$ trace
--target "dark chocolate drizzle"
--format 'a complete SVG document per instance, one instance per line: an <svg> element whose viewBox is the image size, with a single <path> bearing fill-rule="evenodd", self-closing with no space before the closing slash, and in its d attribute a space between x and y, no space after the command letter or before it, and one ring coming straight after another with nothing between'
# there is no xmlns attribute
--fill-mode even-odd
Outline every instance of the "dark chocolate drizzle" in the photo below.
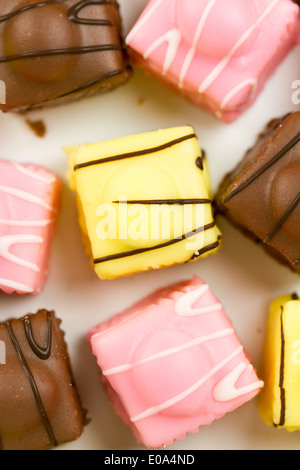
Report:
<svg viewBox="0 0 300 470"><path fill-rule="evenodd" d="M281 306L280 325L281 342L280 365L279 377L280 399L281 408L280 411L280 418L278 424L273 423L275 427L280 426L284 426L286 413L286 398L284 384L284 373L285 351L285 340L283 322L283 306ZM291 293L291 300L299 300L299 297L297 293Z"/></svg>
<svg viewBox="0 0 300 470"><path fill-rule="evenodd" d="M102 82L115 76L122 75L124 72L124 70L119 69L108 73L89 82L75 89L57 96L56 99L63 99L63 98L73 94L79 93ZM43 103L45 104L52 101L52 99L48 100L44 100ZM25 110L30 110L34 108L32 106L28 106Z"/></svg>
<svg viewBox="0 0 300 470"><path fill-rule="evenodd" d="M205 246L199 250L196 251L192 256L189 261L195 260L196 259L208 252L218 248L220 245L220 239L217 240L217 241L211 244Z"/></svg>
<svg viewBox="0 0 300 470"><path fill-rule="evenodd" d="M264 243L268 243L278 232L284 223L289 217L300 203L300 191L293 201L280 219L276 224L272 230L266 237L264 240Z"/></svg>
<svg viewBox="0 0 300 470"><path fill-rule="evenodd" d="M173 140L161 145L154 147L146 149L133 152L130 152L100 159L94 160L74 165L74 171L91 166L109 162L121 160L150 154L158 152L166 149L170 147L178 144L182 142L196 137L196 134L189 134L182 137Z"/></svg>
<svg viewBox="0 0 300 470"><path fill-rule="evenodd" d="M203 204L207 204L211 203L211 199L157 199L155 200L125 200L113 201L113 203L118 204L130 204L135 205L133 204L150 205L163 205L161 204L170 205L191 205L196 204L194 205Z"/></svg>
<svg viewBox="0 0 300 470"><path fill-rule="evenodd" d="M211 229L216 225L214 221L206 225L202 226L179 237L168 241L161 244L150 247L143 248L122 252L95 259L93 261L94 264L97 264L105 262L124 258L156 250L170 246L192 237L196 235L201 232Z"/></svg>
<svg viewBox="0 0 300 470"><path fill-rule="evenodd" d="M122 50L124 47L113 44L104 44L106 45L87 46L83 46L71 48L67 48L47 50L33 51L8 56L0 57L0 63L6 63L22 59L28 59L40 57L44 57L62 55L68 54L72 55L79 54L84 54L98 52L104 52L114 50ZM79 24L105 26L114 26L112 22L108 20L96 20L82 19L77 16L80 11L85 7L92 4L106 4L115 5L115 4L105 0L99 1L88 1L84 0L79 2L69 9L67 16L69 20ZM17 15L25 12L31 9L64 2L64 0L48 0L28 5L0 17L0 22L5 22Z"/></svg>
<svg viewBox="0 0 300 470"><path fill-rule="evenodd" d="M108 73L89 82L75 89L57 96L56 99L58 99L66 97L73 94L79 93L102 82L115 76L121 75L125 72L124 71L119 69ZM44 100L43 102L44 104L53 100L49 99L51 100ZM25 109L29 110L32 109L31 105L29 107Z"/></svg>
<svg viewBox="0 0 300 470"><path fill-rule="evenodd" d="M283 306L281 306L281 315L280 319L281 335L281 344L280 365L279 378L280 400L281 405L280 414L280 418L278 424L274 423L274 426L283 426L285 422L286 401L285 397L284 378L284 372L285 350L285 341L283 323Z"/></svg>
<svg viewBox="0 0 300 470"><path fill-rule="evenodd" d="M226 202L242 191L251 184L258 178L266 171L290 151L300 140L300 131L291 141L287 144L268 162L264 165L247 180L238 187L232 191L224 198L224 202Z"/></svg>
<svg viewBox="0 0 300 470"><path fill-rule="evenodd" d="M58 98L62 98L72 94L81 92L88 88L96 85L112 77L120 75L124 73L124 70L122 70L118 69L118 70L113 71L106 74L87 83L77 88L76 89L58 96ZM48 100L44 101L47 102L47 101Z"/></svg>
<svg viewBox="0 0 300 470"><path fill-rule="evenodd" d="M32 325L29 317L27 315L23 320L26 337L30 346L33 351L39 358L43 360L47 360L50 356L51 352L52 336L52 320L51 313L47 311L47 332L46 336L47 338L45 347L38 345L35 339L33 334Z"/></svg>
<svg viewBox="0 0 300 470"><path fill-rule="evenodd" d="M296 145L300 142L300 132L299 132L268 162L264 165L247 180L238 187L232 191L224 198L224 202L226 202L241 192L251 184L273 165L279 161L283 157ZM300 191L295 198L275 225L268 235L264 238L263 243L268 244L272 239L280 230L283 225L300 203ZM296 260L291 264L296 265L300 263L300 258Z"/></svg>
<svg viewBox="0 0 300 470"><path fill-rule="evenodd" d="M11 340L17 354L18 358L29 381L40 415L46 431L50 441L53 446L57 446L57 441L54 434L51 424L44 407L37 385L33 375L27 362L20 345L15 335L10 320L6 324ZM48 328L49 326L49 317L48 319ZM31 347L33 345L29 343ZM35 349L32 350L35 352Z"/></svg>
<svg viewBox="0 0 300 470"><path fill-rule="evenodd" d="M204 167L204 161L206 157L206 152L202 149L201 157L200 155L196 160L196 165L199 169L203 171Z"/></svg>
<svg viewBox="0 0 300 470"><path fill-rule="evenodd" d="M110 5L118 7L118 5L107 0L82 0L69 9L67 15L69 20L77 24L90 25L113 26L113 24L111 21L102 19L96 20L86 18L82 18L78 16L81 10L88 6L93 5Z"/></svg>
<svg viewBox="0 0 300 470"><path fill-rule="evenodd" d="M10 13L7 14L0 17L0 23L3 22L10 20L12 18L17 15L32 9L42 7L48 5L59 3L63 3L64 0L47 0L27 5L19 9L15 10Z"/></svg>
<svg viewBox="0 0 300 470"><path fill-rule="evenodd" d="M123 48L117 45L111 44L107 44L105 45L89 46L81 47L67 48L46 50L40 51L34 51L12 55L10 56L0 57L0 63L5 63L17 60L24 59L28 59L32 58L53 56L69 54L71 55L91 53L98 52L104 52L114 50L120 50Z"/></svg>

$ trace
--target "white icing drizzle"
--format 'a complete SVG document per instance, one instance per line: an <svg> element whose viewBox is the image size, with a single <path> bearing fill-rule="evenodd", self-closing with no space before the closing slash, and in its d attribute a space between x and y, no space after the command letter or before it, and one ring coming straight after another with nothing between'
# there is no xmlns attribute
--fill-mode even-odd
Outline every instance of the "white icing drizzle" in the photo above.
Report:
<svg viewBox="0 0 300 470"><path fill-rule="evenodd" d="M34 290L30 287L21 283L16 282L11 280L3 279L5 278L0 278L0 286L2 286L10 288L17 291L21 291L27 293L32 293L33 291Z"/></svg>
<svg viewBox="0 0 300 470"><path fill-rule="evenodd" d="M273 0L259 17L255 23L244 33L232 48L201 83L198 88L198 93L204 93L220 75L227 66L236 52L246 41L259 26L267 16L274 8L278 4L279 0ZM181 33L179 29L172 29L159 38L153 43L149 47L145 53L143 58L147 59L150 55L156 49L164 42L168 42L168 47L165 60L163 66L163 75L167 72L171 65L177 54L180 43ZM196 46L204 27L210 12L217 0L209 0L209 1L199 21L191 47L186 56L180 71L178 85L181 89L183 87L185 78L194 56L196 52ZM133 38L142 28L162 1L158 0L149 10L130 32L126 40L128 45ZM221 107L223 109L233 96L245 86L250 83L256 87L257 83L254 78L249 78L229 91L224 98Z"/></svg>
<svg viewBox="0 0 300 470"><path fill-rule="evenodd" d="M218 383L215 387L213 391L213 396L216 401L222 402L226 402L253 391L263 387L264 383L261 381L254 382L245 386L239 388L235 387L235 384L246 368L253 369L253 366L244 362L241 362L221 380Z"/></svg>
<svg viewBox="0 0 300 470"><path fill-rule="evenodd" d="M139 20L128 35L126 39L126 43L128 44L137 33L144 25L146 23L153 13L163 0L157 0L143 17L140 21Z"/></svg>
<svg viewBox="0 0 300 470"><path fill-rule="evenodd" d="M101 336L125 323L129 321L133 318L141 314L140 310L137 310L137 311L130 315L129 315L119 322L110 326L109 327L97 332L92 335L93 338L98 338L96 337ZM223 309L221 304L216 304L207 307L203 307L201 313L209 313L213 311L219 310ZM193 292L197 292L197 298L194 299L196 300L192 300L191 304L192 304L201 297L199 295L199 290L203 290L202 295L210 288L207 284L203 284L199 289L195 289ZM192 313L189 315L199 315L199 313L195 313L190 307ZM183 313L181 313L175 312L179 315L183 315ZM188 316L186 312L184 316ZM205 308L208 311L204 311ZM176 311L176 307L175 306L175 311ZM187 312L187 309L184 310ZM180 312L182 312L181 310L180 308Z"/></svg>
<svg viewBox="0 0 300 470"><path fill-rule="evenodd" d="M16 226L23 227L23 226L30 227L43 227L50 224L54 222L54 219L46 219L27 221L29 220L18 220L0 219L0 225Z"/></svg>
<svg viewBox="0 0 300 470"><path fill-rule="evenodd" d="M234 333L234 330L231 328L226 328L208 335L194 338L193 340L189 341L178 346L166 349L159 352L141 360L131 364L125 364L106 370L101 373L106 376L111 375L123 372L129 370L138 365L139 365L166 357L181 351L195 346L205 342L225 337Z"/></svg>
<svg viewBox="0 0 300 470"><path fill-rule="evenodd" d="M37 264L13 254L10 249L13 245L22 244L41 244L45 241L42 237L34 234L26 233L22 234L14 234L4 235L0 237L0 256L8 261L36 272L40 272L40 268ZM47 210L52 212L56 212L55 209L48 204L41 198L29 192L10 186L0 185L0 191L16 197L26 202L42 207ZM0 219L0 226L21 227L44 227L54 222L54 218L34 220L18 220L4 219ZM38 174L22 166L17 163L13 163L16 170L22 172L27 176L34 179L50 185L56 179L49 173L49 177ZM26 293L32 293L34 289L21 283L2 278L0 281L1 286Z"/></svg>
<svg viewBox="0 0 300 470"><path fill-rule="evenodd" d="M205 92L222 72L226 67L232 58L235 53L252 34L265 18L273 9L277 4L279 0L273 0L273 1L260 16L257 20L241 37L228 53L218 64L200 85L198 90L200 94L201 93Z"/></svg>
<svg viewBox="0 0 300 470"><path fill-rule="evenodd" d="M257 79L253 78L250 78L245 80L239 84L228 93L224 98L221 104L221 109L224 109L227 104L233 97L235 95L245 87L249 85L252 85L252 93L253 95L257 87Z"/></svg>
<svg viewBox="0 0 300 470"><path fill-rule="evenodd" d="M34 235L26 234L22 234L20 235L12 235L4 236L0 237L0 256L8 260L9 261L19 265L33 270L34 271L38 272L40 271L39 267L35 264L14 255L9 251L10 247L15 244L38 243L43 243L43 238Z"/></svg>
<svg viewBox="0 0 300 470"><path fill-rule="evenodd" d="M4 341L0 340L0 365L5 365L6 363L6 346Z"/></svg>
<svg viewBox="0 0 300 470"><path fill-rule="evenodd" d="M156 406L151 407L147 409L139 414L135 416L130 418L131 422L135 422L153 415L157 414L162 411L172 406L181 401L187 397L195 391L207 381L211 377L218 371L221 369L235 357L243 351L243 347L239 346L229 355L225 358L218 364L214 367L204 376L196 382L191 386L181 393L162 403Z"/></svg>
<svg viewBox="0 0 300 470"><path fill-rule="evenodd" d="M177 315L182 316L195 316L214 312L222 309L222 305L219 303L215 303L211 305L205 307L197 308L192 308L192 305L197 301L209 290L209 286L207 284L203 284L202 286L185 294L178 299L175 304L175 311Z"/></svg>
<svg viewBox="0 0 300 470"><path fill-rule="evenodd" d="M55 181L55 177L49 173L47 173L47 176L39 174L39 173L29 170L29 168L23 166L15 162L13 163L16 169L22 173L32 178L47 184L51 184Z"/></svg>
<svg viewBox="0 0 300 470"><path fill-rule="evenodd" d="M155 49L157 49L163 42L168 42L167 52L165 56L165 60L163 66L163 71L164 75L167 72L176 56L181 39L181 33L179 29L174 29L169 31L164 35L157 39L147 50L144 55L144 58L147 59Z"/></svg>
<svg viewBox="0 0 300 470"><path fill-rule="evenodd" d="M0 185L0 191L10 194L31 203L36 204L49 210L50 211L54 212L54 208L53 208L49 205L42 199L28 192L27 192L14 188L8 186Z"/></svg>
<svg viewBox="0 0 300 470"><path fill-rule="evenodd" d="M192 46L187 55L181 70L179 80L179 87L182 88L184 80L192 61L196 51L196 46L203 29L207 20L209 14L217 0L209 0L209 1L201 17L193 40Z"/></svg>
<svg viewBox="0 0 300 470"><path fill-rule="evenodd" d="M6 104L6 83L2 80L0 80L0 104Z"/></svg>

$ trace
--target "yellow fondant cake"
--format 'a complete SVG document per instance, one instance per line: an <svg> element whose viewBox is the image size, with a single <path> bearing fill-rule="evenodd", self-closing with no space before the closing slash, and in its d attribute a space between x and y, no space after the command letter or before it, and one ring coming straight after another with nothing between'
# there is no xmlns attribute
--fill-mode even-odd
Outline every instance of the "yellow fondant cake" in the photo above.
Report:
<svg viewBox="0 0 300 470"><path fill-rule="evenodd" d="M262 417L265 422L276 427L283 427L290 431L300 429L300 403L299 399L300 381L300 301L296 295L292 295L281 297L272 303L268 321L262 361L262 365L261 376L265 384L263 389L259 396L259 410Z"/></svg>
<svg viewBox="0 0 300 470"><path fill-rule="evenodd" d="M161 268L175 264L188 262L215 252L220 246L221 234L215 223L212 210L209 177L205 153L201 150L193 128L189 126L184 126L124 137L99 143L79 146L66 149L70 166L69 179L71 188L76 191L80 225L85 246L97 275L102 279L110 279L142 271Z"/></svg>

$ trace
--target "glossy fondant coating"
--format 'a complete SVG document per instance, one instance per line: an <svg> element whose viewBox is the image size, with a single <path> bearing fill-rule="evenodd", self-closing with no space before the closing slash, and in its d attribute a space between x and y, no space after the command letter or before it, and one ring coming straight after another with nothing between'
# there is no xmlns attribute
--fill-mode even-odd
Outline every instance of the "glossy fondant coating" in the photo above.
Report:
<svg viewBox="0 0 300 470"><path fill-rule="evenodd" d="M61 181L56 175L39 165L21 164L8 161L0 161L0 289L9 294L16 292L20 294L38 294L43 288L48 275L48 266L52 242L55 233L61 194Z"/></svg>
<svg viewBox="0 0 300 470"><path fill-rule="evenodd" d="M206 256L217 251L221 242L221 234L215 223L211 204L210 187L206 157L200 147L192 126L183 126L130 136L96 144L85 145L67 149L70 159L70 171L69 176L71 187L76 191L79 219L85 245L93 266L98 276L103 279L109 279L138 272L190 261Z"/></svg>
<svg viewBox="0 0 300 470"><path fill-rule="evenodd" d="M274 119L261 134L252 149L248 151L243 160L223 180L216 196L215 208L246 234L258 241L270 254L283 263L289 266L293 271L300 272L300 238L299 231L300 197L299 189L300 175L300 135L299 131L300 119L300 113L296 112L279 119Z"/></svg>
<svg viewBox="0 0 300 470"><path fill-rule="evenodd" d="M267 326L261 368L261 373L266 385L259 398L259 410L262 417L266 424L291 431L300 430L300 409L298 397L298 392L300 384L300 374L299 370L300 364L299 348L300 342L300 301L297 295L293 294L280 297L273 302L271 306Z"/></svg>
<svg viewBox="0 0 300 470"><path fill-rule="evenodd" d="M215 297L205 282L198 277L157 291L124 312L90 330L88 337L93 353L96 357L102 372L103 383L117 414L121 417L130 428L138 441L148 447L157 448L172 444L175 439L183 439L188 432L197 432L200 425L207 425L251 399L258 393L263 385L258 379L254 369L245 354L244 350L222 305Z"/></svg>
<svg viewBox="0 0 300 470"><path fill-rule="evenodd" d="M0 450L44 450L79 438L86 423L85 412L82 407L73 376L63 332L60 327L60 321L56 316L54 312L41 309L34 314L29 314L21 318L8 320L0 324Z"/></svg>
<svg viewBox="0 0 300 470"><path fill-rule="evenodd" d="M127 81L131 75L131 68L128 62L122 38L122 24L119 6L115 0L86 1L70 0L45 0L33 2L26 0L2 0L0 7L0 77L4 92L1 97L0 108L4 111L23 111L38 107L63 103L96 93L113 89Z"/></svg>
<svg viewBox="0 0 300 470"><path fill-rule="evenodd" d="M300 26L299 7L288 0L198 0L151 0L130 32L126 39L134 65L143 67L195 103L203 107L223 121L230 122L238 118L255 101L267 80L293 46L298 43Z"/></svg>

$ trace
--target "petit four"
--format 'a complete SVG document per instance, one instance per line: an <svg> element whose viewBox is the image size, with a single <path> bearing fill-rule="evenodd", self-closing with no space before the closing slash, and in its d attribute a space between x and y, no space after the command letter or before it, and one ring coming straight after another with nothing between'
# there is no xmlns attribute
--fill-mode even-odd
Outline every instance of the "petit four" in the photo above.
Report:
<svg viewBox="0 0 300 470"><path fill-rule="evenodd" d="M235 225L262 245L273 256L296 272L300 273L300 235L299 231L300 209L300 195L299 191L300 183L300 112L296 112L279 119L274 119L259 137L254 147L247 152L243 161L230 173L225 177L216 196L216 211L222 213Z"/></svg>
<svg viewBox="0 0 300 470"><path fill-rule="evenodd" d="M56 228L61 192L61 181L55 174L38 165L19 163L4 160L0 160L0 289L8 294L15 292L19 294L38 294L43 288L48 275L48 267L51 247Z"/></svg>
<svg viewBox="0 0 300 470"><path fill-rule="evenodd" d="M19 319L11 319L0 324L0 450L44 450L79 438L86 423L85 412L82 408L79 396L74 382L66 345L64 339L64 333L60 328L60 321L56 317L55 313L45 310L40 310L35 314L29 314Z"/></svg>
<svg viewBox="0 0 300 470"><path fill-rule="evenodd" d="M185 438L186 434L197 432L200 425L207 425L250 400L259 393L263 385L247 357L230 321L227 316L221 303L217 300L207 284L201 278L195 277L191 280L184 281L157 291L111 319L91 329L88 334L88 340L100 368L103 385L118 416L129 426L137 441L150 449L171 445L175 440Z"/></svg>
<svg viewBox="0 0 300 470"><path fill-rule="evenodd" d="M261 373L265 386L259 397L258 403L260 413L266 424L272 425L278 428L284 428L289 431L300 430L300 405L299 398L300 376L300 301L296 293L278 298L272 303L266 329L266 334L262 360Z"/></svg>
<svg viewBox="0 0 300 470"><path fill-rule="evenodd" d="M183 126L114 139L114 140L68 148L70 170L69 175L70 185L76 192L80 225L84 243L92 265L100 279L110 279L143 271L191 261L216 252L220 248L221 236L213 218L207 162L205 154L200 148L193 127Z"/></svg>
<svg viewBox="0 0 300 470"><path fill-rule="evenodd" d="M37 2L26 0L2 0L0 7L0 33L1 37L0 50L0 108L4 111L22 111L50 104L60 104L85 96L112 89L124 83L131 75L131 69L128 63L121 34L122 25L119 6L116 0L87 1L67 0L48 0Z"/></svg>
<svg viewBox="0 0 300 470"><path fill-rule="evenodd" d="M150 0L146 7L126 38L130 56L133 64L142 68L187 97L191 101L204 108L224 122L231 122L236 119L253 104L268 79L287 54L299 41L300 22L299 7L289 0L228 0L224 1L210 0Z"/></svg>

